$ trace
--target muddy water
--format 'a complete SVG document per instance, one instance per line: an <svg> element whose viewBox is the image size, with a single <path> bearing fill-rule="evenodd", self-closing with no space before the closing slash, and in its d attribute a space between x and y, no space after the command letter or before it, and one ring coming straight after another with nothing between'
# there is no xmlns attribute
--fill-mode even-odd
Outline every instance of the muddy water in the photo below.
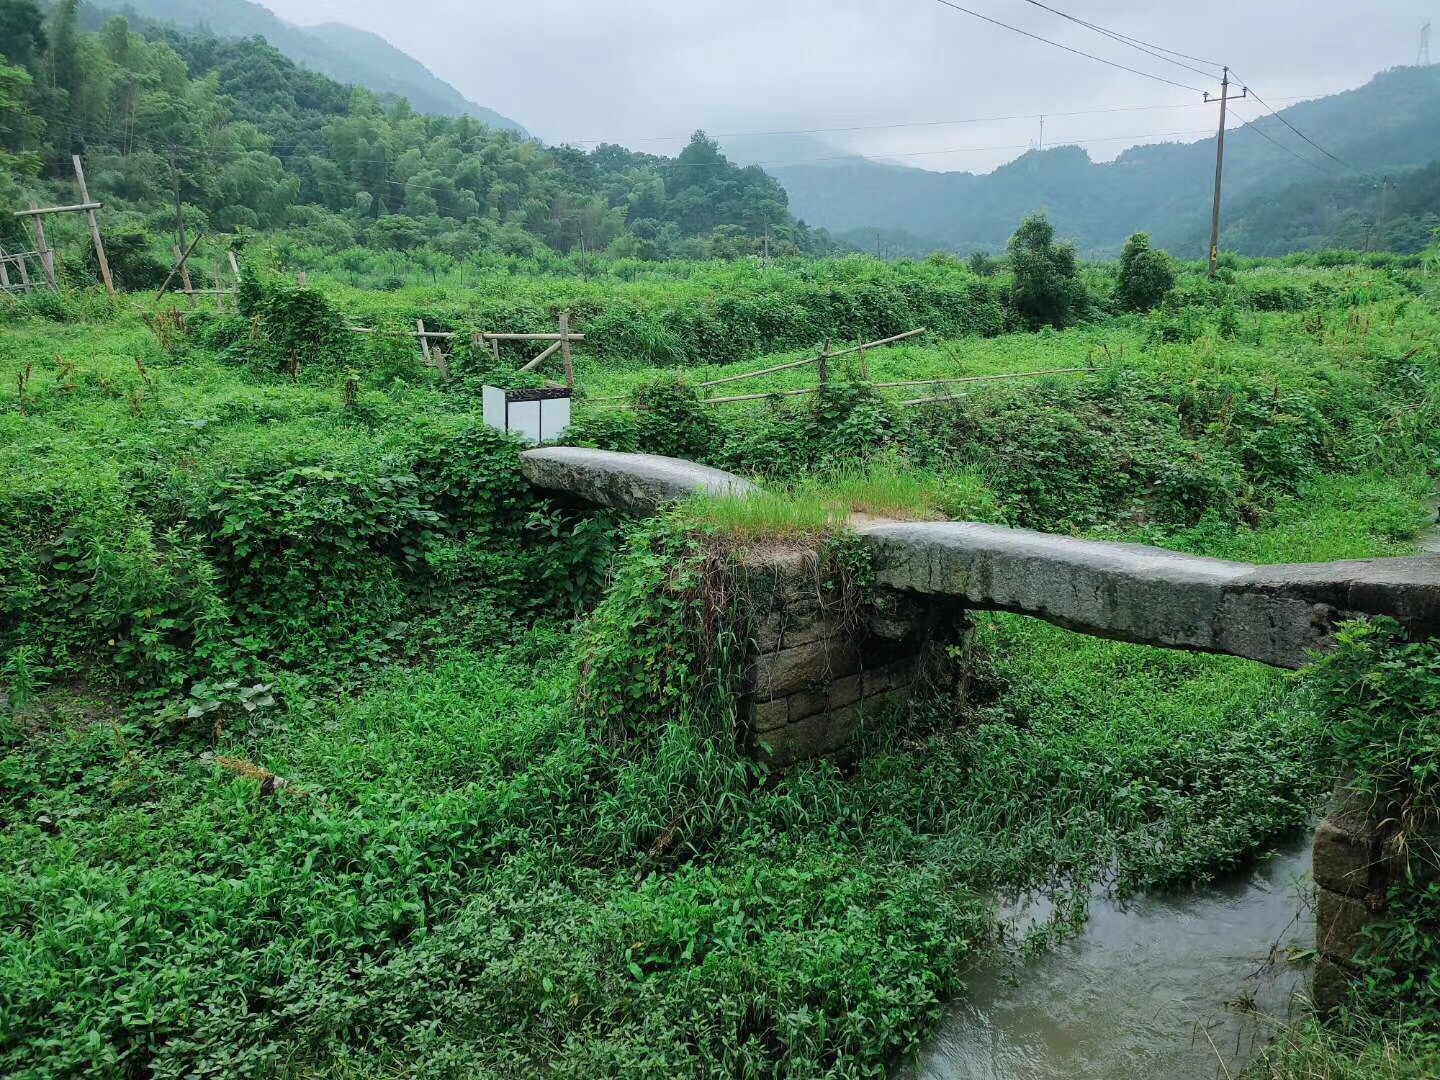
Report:
<svg viewBox="0 0 1440 1080"><path fill-rule="evenodd" d="M965 1000L956 1003L919 1060L898 1070L902 1077L955 1080L1130 1080L1135 1077L1198 1080L1238 1076L1264 1045L1278 1020L1300 1009L1295 995L1304 991L1305 970L1287 960L1287 949L1308 949L1313 942L1313 916L1303 900L1309 883L1310 837L1306 833L1249 872L1190 895L1142 898L1123 906L1096 897L1084 930L1069 942L1032 960L973 973ZM1025 925L1048 914L1042 903L1007 911L1006 919L1023 933Z"/></svg>

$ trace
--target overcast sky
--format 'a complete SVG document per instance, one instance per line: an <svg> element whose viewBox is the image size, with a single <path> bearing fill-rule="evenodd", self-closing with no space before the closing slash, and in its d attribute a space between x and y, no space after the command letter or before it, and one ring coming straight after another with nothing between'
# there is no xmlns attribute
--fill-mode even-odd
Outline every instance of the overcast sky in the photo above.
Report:
<svg viewBox="0 0 1440 1080"><path fill-rule="evenodd" d="M473 100L515 119L548 143L610 141L657 153L673 153L696 127L718 134L866 127L872 130L818 132L826 146L801 148L778 136L750 143L752 159L778 161L849 151L930 169L985 171L1021 153L1040 138L1038 118L960 124L949 121L1045 113L1044 144L1081 142L1096 159L1112 157L1127 145L1164 136L1193 140L1215 124L1215 112L1192 91L1119 71L990 25L932 0L508 0L261 0L279 15L300 25L337 21L376 32L418 59ZM1440 0L1194 0L1047 0L1050 6L1172 50L1233 65L1272 105L1358 86L1380 69L1415 62L1421 22L1440 14ZM966 7L1080 49L1202 89L1218 90L1218 82L1123 46L1020 0L955 0ZM1256 112L1252 105L1235 109L1240 120Z"/></svg>

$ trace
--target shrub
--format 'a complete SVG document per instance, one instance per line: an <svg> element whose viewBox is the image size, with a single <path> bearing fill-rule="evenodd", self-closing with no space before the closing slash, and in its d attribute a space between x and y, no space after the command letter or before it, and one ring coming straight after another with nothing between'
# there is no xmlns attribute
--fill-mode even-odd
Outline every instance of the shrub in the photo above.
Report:
<svg viewBox="0 0 1440 1080"><path fill-rule="evenodd" d="M635 411L637 442L646 452L675 457L702 460L712 455L718 443L719 427L710 407L701 403L696 389L683 379L677 376L659 379L638 388L632 396L632 404Z"/></svg>
<svg viewBox="0 0 1440 1080"><path fill-rule="evenodd" d="M1123 309L1133 311L1148 311L1157 306L1174 286L1174 273L1167 253L1151 247L1148 235L1142 232L1132 235L1125 245L1121 258L1116 289L1116 298Z"/></svg>
<svg viewBox="0 0 1440 1080"><path fill-rule="evenodd" d="M343 317L320 290L300 287L277 280L264 280L258 273L249 272L242 279L238 296L240 313L253 321L258 332L260 353L272 368L298 376L303 366L316 363L335 362L342 359L352 343Z"/></svg>
<svg viewBox="0 0 1440 1080"><path fill-rule="evenodd" d="M1070 322L1072 312L1081 293L1075 248L1068 244L1057 245L1054 241L1054 227L1045 214L1039 212L1025 219L1008 243L1009 260L1013 275L1012 304L1030 328L1047 325L1062 329Z"/></svg>

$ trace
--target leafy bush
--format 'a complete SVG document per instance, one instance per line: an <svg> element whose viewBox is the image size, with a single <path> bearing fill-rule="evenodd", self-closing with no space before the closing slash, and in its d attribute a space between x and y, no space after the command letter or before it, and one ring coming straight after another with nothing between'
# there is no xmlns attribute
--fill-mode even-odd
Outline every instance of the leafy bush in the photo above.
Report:
<svg viewBox="0 0 1440 1080"><path fill-rule="evenodd" d="M1073 245L1054 243L1055 228L1044 213L1038 213L1026 218L1007 244L1008 259L1013 276L1012 304L1030 328L1048 325L1061 329L1070 322L1072 313L1082 295L1078 277L1077 257Z"/></svg>
<svg viewBox="0 0 1440 1080"><path fill-rule="evenodd" d="M304 365L332 363L342 359L352 344L345 320L321 291L263 278L252 271L243 276L239 291L239 313L253 321L259 333L259 350L273 368L297 376Z"/></svg>
<svg viewBox="0 0 1440 1080"><path fill-rule="evenodd" d="M1116 298L1123 309L1133 311L1148 311L1159 305L1174 285L1174 273L1167 254L1151 247L1146 233L1136 233L1129 238L1122 252L1117 279Z"/></svg>
<svg viewBox="0 0 1440 1080"><path fill-rule="evenodd" d="M701 404L697 390L682 378L677 376L655 380L638 388L632 396L637 444L647 452L666 456L703 460L711 456L717 443L719 427L709 407Z"/></svg>
<svg viewBox="0 0 1440 1080"><path fill-rule="evenodd" d="M1340 769L1354 774L1351 784L1372 808L1377 820L1393 819L1408 829L1423 831L1440 819L1440 643L1433 641L1410 642L1393 620L1380 619L1344 627L1337 636L1336 646L1306 672L1328 718L1326 748Z"/></svg>

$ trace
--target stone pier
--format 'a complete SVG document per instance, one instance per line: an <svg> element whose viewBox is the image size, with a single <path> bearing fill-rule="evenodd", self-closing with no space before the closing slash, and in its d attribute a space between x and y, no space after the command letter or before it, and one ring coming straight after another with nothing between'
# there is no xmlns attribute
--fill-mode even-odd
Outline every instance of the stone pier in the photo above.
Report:
<svg viewBox="0 0 1440 1080"><path fill-rule="evenodd" d="M1361 797L1346 790L1343 784L1339 786L1327 815L1317 828L1314 840L1313 875L1316 887L1316 945L1318 956L1313 989L1315 1009L1325 1015L1342 1004L1352 981L1359 973L1358 958L1367 929L1385 920L1391 890L1406 882L1407 869L1413 869L1417 861L1410 858L1411 849L1419 844L1431 849L1440 839L1432 824L1422 836L1403 836L1394 820L1381 820Z"/></svg>
<svg viewBox="0 0 1440 1080"><path fill-rule="evenodd" d="M746 740L753 754L777 768L823 756L843 756L861 733L867 721L953 687L947 648L966 631L961 609L946 605L860 604L841 595L839 586L825 580L819 551L796 548L764 548L741 558L750 599L751 641L742 706Z"/></svg>

